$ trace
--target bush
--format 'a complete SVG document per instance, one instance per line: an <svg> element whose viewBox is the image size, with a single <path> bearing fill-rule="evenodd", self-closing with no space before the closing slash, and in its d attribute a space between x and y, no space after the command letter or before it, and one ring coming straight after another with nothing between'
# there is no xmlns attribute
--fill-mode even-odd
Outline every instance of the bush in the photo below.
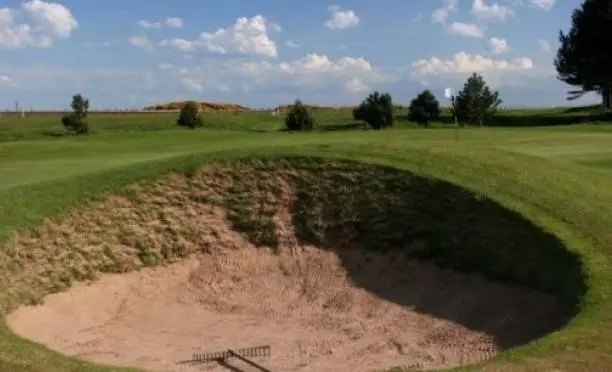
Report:
<svg viewBox="0 0 612 372"><path fill-rule="evenodd" d="M482 126L484 126L487 120L494 116L498 107L502 102L497 91L492 91L486 83L481 75L474 73L467 80L462 89L454 100L454 109L459 122Z"/></svg>
<svg viewBox="0 0 612 372"><path fill-rule="evenodd" d="M358 107L353 110L353 115L354 119L364 121L370 125L373 129L377 130L392 126L394 121L393 112L393 104L391 95L387 93L380 94L377 90L375 92L369 95Z"/></svg>
<svg viewBox="0 0 612 372"><path fill-rule="evenodd" d="M294 104L290 106L287 114L284 120L285 124L287 130L292 131L310 131L314 129L316 123L312 114L309 108L302 103L298 98Z"/></svg>
<svg viewBox="0 0 612 372"><path fill-rule="evenodd" d="M183 107L180 112L179 117L177 120L177 125L183 127L187 127L191 129L194 129L203 125L203 121L199 113L199 107L197 102L193 101L188 101Z"/></svg>
<svg viewBox="0 0 612 372"><path fill-rule="evenodd" d="M412 100L409 107L408 117L410 121L417 122L419 126L426 127L428 126L430 120L435 120L439 119L441 112L439 103L434 94L430 90L425 90Z"/></svg>
<svg viewBox="0 0 612 372"><path fill-rule="evenodd" d="M73 113L69 114L63 116L61 120L63 125L67 130L76 134L84 134L89 132L89 127L86 119L88 114L89 100L85 98L80 94L75 94L72 99L71 108L73 109Z"/></svg>

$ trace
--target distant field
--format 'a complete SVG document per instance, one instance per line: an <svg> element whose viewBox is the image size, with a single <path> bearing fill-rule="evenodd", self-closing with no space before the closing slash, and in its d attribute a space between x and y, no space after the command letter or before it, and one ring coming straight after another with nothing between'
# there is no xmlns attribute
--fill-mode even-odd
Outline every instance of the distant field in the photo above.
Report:
<svg viewBox="0 0 612 372"><path fill-rule="evenodd" d="M502 110L486 125L492 127L526 127L549 126L565 126L573 124L588 124L594 130L608 130L607 127L592 124L612 123L612 114L603 113L596 107L584 107L582 108L562 108ZM138 111L130 112L91 112L89 120L92 133L154 131L175 129L178 112L173 111L149 112ZM0 112L0 142L5 141L58 137L66 134L60 120L62 112L25 112L25 118L14 112ZM273 116L270 111L247 111L207 111L202 113L205 120L205 127L209 129L260 132L271 132L283 129L283 115ZM350 109L342 110L315 110L314 114L318 125L318 130L328 131L368 129L366 125L353 119ZM397 110L395 128L415 127L415 124L407 121L407 112ZM449 109L445 108L439 121L431 124L433 127L448 126L453 124L452 116Z"/></svg>

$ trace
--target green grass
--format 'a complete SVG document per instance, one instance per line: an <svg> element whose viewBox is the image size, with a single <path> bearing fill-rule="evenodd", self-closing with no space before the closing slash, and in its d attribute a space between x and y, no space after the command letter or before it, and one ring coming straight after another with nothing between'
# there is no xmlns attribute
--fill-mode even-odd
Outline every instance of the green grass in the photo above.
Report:
<svg viewBox="0 0 612 372"><path fill-rule="evenodd" d="M567 266L564 256L552 254L544 265L539 258L528 261L522 280L535 287L556 291L564 298L578 303L580 312L564 329L532 343L507 352L489 361L459 369L514 370L574 370L605 371L612 362L612 291L612 229L612 148L612 132L599 125L551 128L493 129L417 129L381 131L338 131L303 134L292 134L269 130L260 133L247 131L259 126L269 128L279 118L248 118L249 122L240 121L243 131L226 128L190 131L175 129L169 117L152 119L138 118L137 126L159 126L160 130L126 133L116 120L92 135L80 138L66 137L44 140L40 132L51 128L51 121L31 118L27 125L17 128L15 123L5 123L4 134L22 131L24 140L0 143L0 246L9 243L13 233L37 228L45 219L65 215L85 201L100 198L138 180L153 179L171 171L191 172L202 164L242 156L312 156L351 160L382 165L450 182L487 197L522 215L545 232L555 235L568 250L580 257L588 290L582 298L582 289L576 286L551 285L547 287L543 283L563 283L564 273L559 271ZM73 360L15 336L3 324L0 328L0 371L104 371L113 369ZM10 266L14 259L7 248L0 255L0 277L3 283L10 283ZM546 254L543 247L533 244L522 247L535 257ZM496 264L488 268L489 274L514 280L510 275L491 271L503 266ZM504 251L508 257L519 261L520 256ZM466 264L460 254L452 261ZM541 272L534 272L533 264L541 265ZM473 254L482 255L485 248Z"/></svg>
<svg viewBox="0 0 612 372"><path fill-rule="evenodd" d="M518 109L501 109L495 119L488 123L489 126L509 127L560 126L572 128L569 124L581 123L596 131L612 131L612 125L604 125L612 122L612 114L602 112L597 106L580 108ZM44 113L30 112L23 119L13 113L0 113L0 142L39 139L60 138L67 135L61 123L61 113ZM136 112L119 114L92 113L88 120L93 134L123 132L162 131L176 129L176 120L179 113L141 113ZM283 129L283 116L273 116L267 112L202 112L205 127L209 129L231 131L274 132ZM339 131L368 129L363 123L353 121L350 110L326 111L314 111L318 131ZM449 108L443 108L441 119L430 124L435 127L445 127L453 124L452 117ZM407 121L407 111L395 111L396 121L395 128L415 127L415 124Z"/></svg>

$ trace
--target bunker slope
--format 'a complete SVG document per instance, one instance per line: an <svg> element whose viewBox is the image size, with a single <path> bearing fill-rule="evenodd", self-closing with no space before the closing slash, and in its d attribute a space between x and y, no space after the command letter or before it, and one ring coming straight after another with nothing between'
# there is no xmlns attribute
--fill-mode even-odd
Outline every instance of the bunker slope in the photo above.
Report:
<svg viewBox="0 0 612 372"><path fill-rule="evenodd" d="M226 209L210 201L219 194L218 184L227 189L233 178L210 178L213 171L190 177L173 176L154 184L135 187L137 197L112 197L96 207L80 212L65 220L48 223L38 237L17 237L13 245L27 249L28 245L44 243L91 250L84 257L94 258L96 248L104 252L105 261L98 264L107 268L112 260L117 273L142 268L125 274L105 274L92 283L76 283L67 291L46 296L42 305L21 307L7 316L7 323L15 333L77 358L108 364L140 367L152 371L200 370L213 371L232 370L218 364L180 364L191 359L193 353L270 345L273 356L254 360L274 371L373 371L400 365L427 369L452 366L479 361L500 351L532 340L560 327L569 317L555 297L522 287L487 281L482 276L446 270L414 259L408 250L368 251L356 243L341 245L338 239L326 239L325 247L304 243L296 229L296 211L290 202L296 194L287 179L279 178L280 192L272 195L264 190L249 189L250 196L263 195L275 212L269 215L274 228L273 248L254 243L253 234L262 232L267 225L259 223L255 232L237 231L237 222ZM247 365L231 360L236 370L251 371ZM163 266L141 268L157 258ZM198 184L198 197L194 197L194 183ZM177 235L172 235L165 226L172 226ZM330 246L330 241L338 241L338 247ZM127 230L135 240L128 241Z"/></svg>

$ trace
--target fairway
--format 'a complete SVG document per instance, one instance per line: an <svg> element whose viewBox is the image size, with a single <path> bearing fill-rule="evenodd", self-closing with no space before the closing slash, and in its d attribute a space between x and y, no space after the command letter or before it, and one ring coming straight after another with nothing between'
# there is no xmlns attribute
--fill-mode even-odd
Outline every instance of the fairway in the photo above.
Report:
<svg viewBox="0 0 612 372"><path fill-rule="evenodd" d="M30 133L26 139L0 143L0 239L4 245L1 304L15 332L59 352L96 362L167 371L192 352L269 343L275 351L268 367L283 370L373 370L404 366L419 368L457 367L461 369L500 370L602 369L608 362L605 326L612 308L607 296L611 212L603 206L612 204L612 132L603 124L547 128L398 128L385 131L345 130L286 133L273 130L229 129L216 126L193 131L168 128L130 132L110 130L79 137L44 138ZM3 370L82 371L115 369L70 359L12 334L5 326L0 336L0 366ZM465 204L443 189L405 189L405 195L428 195L413 213L387 182L401 182L419 183L419 177L449 182L502 207L499 211ZM379 324L360 321L372 336L354 335L356 341L345 340L346 334L320 322L332 308L339 325L358 321L360 305L386 297L389 305L376 304L370 311L389 313ZM117 305L104 299L108 292L122 293L132 316L119 317L98 343L86 343L100 336L83 333ZM315 197L291 208L273 198L256 208L258 195L272 195L280 184L295 185L295 194ZM195 275L206 282L234 271L234 279L248 287L223 290L225 301L211 286L199 287L183 275ZM310 269L308 296L324 304L351 297L342 307L303 309L302 284L285 280L303 276L304 266ZM213 323L222 321L226 336L202 343L179 335L192 327L214 330ZM224 254L224 246L242 247L240 255L217 264L202 255L198 236L211 238L213 257ZM361 252L348 255L334 239L350 236L360 246L369 245L375 261L363 268ZM161 200L159 196L180 194L180 185L198 179L208 187L197 189L209 196ZM294 229L303 225L292 216L304 215L309 230L320 226L323 240L304 243ZM172 235L130 229L158 224L154 211L162 205ZM153 354L139 344L142 336L154 342L157 333L177 337L172 347L157 345ZM186 230L188 214L198 210L211 214L203 225L217 230ZM425 238L429 249L412 251L418 231L430 231L440 238ZM304 247L303 268L293 267L292 246ZM413 273L407 278L380 275L399 262L398 273ZM386 285L413 296L412 300L402 299L381 289ZM213 311L199 323L178 323L204 311ZM386 176L375 164L404 172L408 176ZM101 353L121 341L127 342L120 354ZM316 333L286 327L308 322ZM486 308L494 318L468 319ZM209 189L229 176L233 186ZM400 348L378 349L391 337ZM418 317L403 310L409 305L421 307ZM105 229L97 222L105 209L109 212ZM278 246L279 257L268 256L264 248ZM240 322L260 325L272 333L253 327L241 330ZM510 213L519 213L527 219L518 226ZM176 288L173 295L154 294L169 286ZM314 212L331 200L335 210ZM134 302L154 295L162 303ZM271 296L276 287L286 288L284 297ZM423 303L431 291L446 295ZM144 321L123 337L119 330ZM321 344L315 336L323 332L331 343ZM80 322L72 322L68 307L80 315ZM333 215L338 217L320 225L310 223ZM309 168L317 175L292 178ZM122 220L125 226L115 231L111 220ZM347 290L326 292L324 282L339 288ZM248 305L256 293L263 307ZM266 233L269 223L266 216L273 216L275 228ZM361 204L375 206L375 211L361 212ZM463 210L488 210L468 217ZM351 223L370 223L351 232ZM284 330L275 328L281 319L288 319ZM477 294L481 291L501 294L501 298ZM88 307L95 297L99 314ZM127 291L126 286L141 288L139 294ZM463 305L466 315L451 315ZM143 279L150 284L152 292L141 286ZM437 336L426 327L438 327ZM536 332L520 334L519 328ZM100 280L90 286L79 283ZM423 351L435 356L423 359ZM300 341L301 351L291 346ZM333 358L323 356L334 349ZM444 342L454 346L439 349Z"/></svg>

